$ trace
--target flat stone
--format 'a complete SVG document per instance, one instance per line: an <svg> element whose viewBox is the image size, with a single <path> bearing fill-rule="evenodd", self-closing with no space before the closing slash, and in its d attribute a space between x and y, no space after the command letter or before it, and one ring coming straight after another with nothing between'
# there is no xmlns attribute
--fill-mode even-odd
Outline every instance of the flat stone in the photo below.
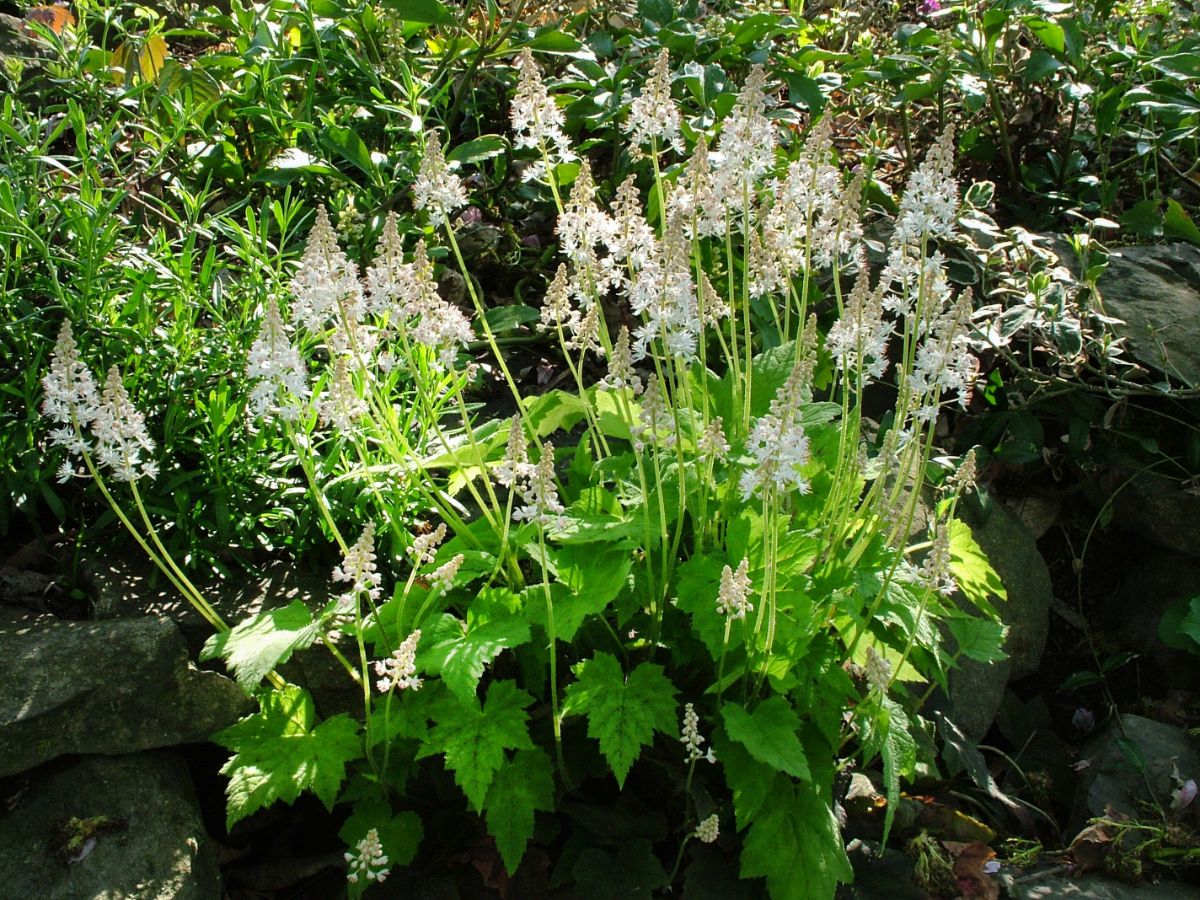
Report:
<svg viewBox="0 0 1200 900"><path fill-rule="evenodd" d="M1091 816L1104 815L1108 806L1120 814L1132 817L1140 815L1142 803L1155 802L1165 809L1171 804L1171 792L1176 786L1174 774L1177 770L1181 778L1200 780L1200 752L1182 729L1134 715L1124 715L1086 748L1083 757L1088 764L1080 773L1076 796L1076 817L1082 821ZM1145 765L1141 772L1122 748L1123 738L1136 747Z"/></svg>
<svg viewBox="0 0 1200 900"><path fill-rule="evenodd" d="M132 555L89 561L86 568L95 619L113 620L150 615L166 616L177 623L194 658L214 630L144 557ZM307 571L290 562L272 562L255 574L244 574L226 579L214 577L196 580L196 586L225 622L232 626L271 609L286 606L299 598L314 611L325 606L332 594L329 577ZM280 672L286 679L307 687L323 717L345 712L362 715L362 693L326 648L318 645L294 654Z"/></svg>
<svg viewBox="0 0 1200 900"><path fill-rule="evenodd" d="M1076 877L1059 877L1048 875L1044 880L1022 881L1015 882L1010 889L1010 896L1016 900L1198 900L1200 892L1196 887L1173 882L1145 883L1133 885L1113 880L1100 875L1088 875Z"/></svg>
<svg viewBox="0 0 1200 900"><path fill-rule="evenodd" d="M1200 268L1200 248L1183 242L1127 247L1110 251L1107 268L1098 281L1102 312L1121 321L1109 327L1124 340L1131 357L1143 365L1191 388L1200 387ZM1077 274L1078 266L1074 254L1062 239L1051 239L1051 245L1062 264Z"/></svg>
<svg viewBox="0 0 1200 900"><path fill-rule="evenodd" d="M32 774L27 788L8 813L0 816L0 894L6 897L57 900L98 897L107 900L221 900L221 882L213 845L203 827L188 769L178 754L164 751L113 757L89 756L52 763ZM91 844L90 850L79 861L69 862L69 856L77 856ZM75 838L81 846L63 846L68 838Z"/></svg>
<svg viewBox="0 0 1200 900"><path fill-rule="evenodd" d="M231 724L250 711L253 704L235 683L219 673L201 671L191 664L181 635L170 619L145 617L107 622L60 622L13 627L0 626L0 776L18 773L65 754L80 753L117 754L207 740L213 733Z"/></svg>
<svg viewBox="0 0 1200 900"><path fill-rule="evenodd" d="M977 742L987 733L1001 707L1009 681L1037 671L1046 644L1053 593L1049 572L1032 535L1015 514L993 499L983 504L964 504L961 514L1004 585L1008 600L996 602L997 610L1009 630L1005 645L1008 658L988 664L961 657L950 674L950 709L947 714L968 738Z"/></svg>

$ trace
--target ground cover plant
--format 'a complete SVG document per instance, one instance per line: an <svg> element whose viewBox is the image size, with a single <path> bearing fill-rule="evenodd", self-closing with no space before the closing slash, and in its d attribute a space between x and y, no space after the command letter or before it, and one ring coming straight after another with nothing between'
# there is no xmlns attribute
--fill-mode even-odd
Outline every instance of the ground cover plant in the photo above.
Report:
<svg viewBox="0 0 1200 900"><path fill-rule="evenodd" d="M100 392L66 323L44 384L55 443L79 455L98 486L127 481L147 551L218 629L205 653L223 658L262 710L214 739L230 748L229 823L310 788L329 806L342 794L355 808L344 829L356 888L413 859L422 831L404 790L421 759L440 756L472 809L483 814L509 873L516 872L539 811L597 778L624 782L646 747L674 783L678 862L652 886L674 882L689 836L712 844L722 829L746 831L740 873L765 877L773 896L827 896L851 876L831 804L836 768L881 760L892 802L917 765L921 705L961 654L983 661L1001 658L1004 632L990 604L1004 593L953 508L973 483L973 455L942 481L931 508L921 504L940 406L969 398L978 364L971 352L971 294L950 291L935 241L952 237L960 206L948 130L909 180L884 271L873 284L861 242L862 178L847 182L833 162L829 128L818 123L782 169L764 69L753 68L710 153L701 133L688 157L662 172L684 149L679 114L670 98L665 50L625 124L632 154L650 159L649 202L631 173L603 213L588 162L573 151L532 55L525 51L511 111L517 146L534 153L526 177L544 181L561 208L557 228L564 254L543 303L538 324L556 337L575 388L522 397L467 271L462 273L516 413L507 423L473 416L463 397L473 373L455 364L473 335L466 316L438 295L429 248L440 232L461 265L453 216L469 199L431 130L413 188L413 205L430 227L408 254L391 212L362 280L320 207L287 294L291 330L272 295L246 367L253 421L285 432L343 559L332 575L345 589L317 612L298 602L228 628L172 561L144 510L137 483L157 475L153 441L113 367ZM322 641L363 689L362 723L344 714L318 722L304 687L285 684L271 671L295 651ZM358 539L334 518L317 474L321 455L341 455L360 493L364 526ZM863 394L889 370L888 344L896 342L894 413L883 427L863 422ZM627 301L631 323L612 335L601 310L613 292ZM822 341L815 309L826 288L837 316ZM608 363L599 383L584 381L589 354ZM488 671L503 653L516 657L515 678ZM950 602L961 582L974 609ZM412 380L412 392L398 391L399 370ZM682 742L664 753L655 734Z"/></svg>
<svg viewBox="0 0 1200 900"><path fill-rule="evenodd" d="M780 897L829 897L852 876L840 815L852 777L875 776L884 845L902 808L902 787L937 775L963 736L939 706L956 665L1005 659L1004 588L961 516L984 464L1023 465L1045 458L1040 420L1062 415L1072 453L1087 454L1098 409L1075 397L1015 410L1024 381L1097 395L1126 374L1094 297L1113 217L1145 236L1191 236L1195 164L1194 39L1146 6L1122 7L1115 32L1098 25L1114 10L1041 3L923 6L894 34L841 9L825 18L765 10L696 22L700 7L642 3L639 20L441 3L247 5L170 11L84 3L69 26L28 25L42 55L7 63L0 212L7 353L23 374L6 385L4 526L20 515L82 523L81 544L117 523L213 628L202 658L229 671L259 707L212 739L227 750L226 827L311 792L338 822L351 897L422 868L453 821L471 823L496 854L492 880L506 886L534 856L549 885L579 896L700 889L705 880ZM306 559L330 572L328 597L225 622L195 570L236 571L263 553ZM294 655L322 646L360 697L349 710L321 710L308 687L278 673ZM1030 203L1026 226L1090 220L1074 245L1084 273L1068 279L1010 223ZM1019 113L1038 103L1054 106L1041 129Z"/></svg>

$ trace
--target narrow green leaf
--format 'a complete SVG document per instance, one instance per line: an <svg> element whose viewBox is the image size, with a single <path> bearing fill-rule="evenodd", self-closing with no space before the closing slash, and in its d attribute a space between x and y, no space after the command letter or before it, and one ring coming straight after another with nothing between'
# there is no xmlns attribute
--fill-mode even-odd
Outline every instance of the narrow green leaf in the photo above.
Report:
<svg viewBox="0 0 1200 900"><path fill-rule="evenodd" d="M370 151L360 137L352 129L342 126L329 126L319 135L318 143L328 152L336 154L352 164L374 181L378 181L378 171L371 157Z"/></svg>
<svg viewBox="0 0 1200 900"><path fill-rule="evenodd" d="M445 5L439 0L383 0L383 6L396 13L399 18L407 22L442 25L456 25L456 20Z"/></svg>

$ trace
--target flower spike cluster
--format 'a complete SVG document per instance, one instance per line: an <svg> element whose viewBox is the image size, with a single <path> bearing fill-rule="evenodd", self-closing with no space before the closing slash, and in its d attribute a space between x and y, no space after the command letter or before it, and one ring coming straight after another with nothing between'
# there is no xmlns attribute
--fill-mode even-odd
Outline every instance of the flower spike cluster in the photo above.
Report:
<svg viewBox="0 0 1200 900"><path fill-rule="evenodd" d="M132 403L116 366L111 367L99 394L94 376L81 358L69 321L64 320L52 355L50 368L42 382L44 394L41 412L56 425L50 432L50 445L64 447L69 455L58 471L58 480L66 483L76 472L69 456L89 454L94 449L96 463L110 471L116 481L130 482L158 476L158 464L151 458L157 447L148 433L143 415ZM90 439L84 433L90 430Z"/></svg>

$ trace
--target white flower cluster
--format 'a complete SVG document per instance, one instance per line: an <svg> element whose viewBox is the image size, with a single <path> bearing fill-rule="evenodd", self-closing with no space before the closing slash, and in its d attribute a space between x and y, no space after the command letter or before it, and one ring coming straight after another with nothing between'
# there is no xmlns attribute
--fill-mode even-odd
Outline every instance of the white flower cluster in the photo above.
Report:
<svg viewBox="0 0 1200 900"><path fill-rule="evenodd" d="M731 215L749 210L756 195L758 181L773 167L777 142L776 128L767 115L766 72L761 64L755 64L729 116L724 121L716 149L717 163L714 175L713 189Z"/></svg>
<svg viewBox="0 0 1200 900"><path fill-rule="evenodd" d="M947 126L922 163L910 176L900 202L896 224L895 239L900 244L915 245L927 238L953 237L958 209L958 186L953 174L954 140L953 124Z"/></svg>
<svg viewBox="0 0 1200 900"><path fill-rule="evenodd" d="M877 652L874 647L868 646L865 656L864 667L868 685L882 693L886 693L887 689L891 682L893 670L891 663Z"/></svg>
<svg viewBox="0 0 1200 900"><path fill-rule="evenodd" d="M681 741L686 752L686 761L690 763L703 759L711 763L716 762L716 758L711 748L706 751L701 749L706 740L699 734L699 717L692 703L686 703L681 728Z"/></svg>
<svg viewBox="0 0 1200 900"><path fill-rule="evenodd" d="M826 348L845 370L860 373L864 379L877 379L882 377L888 367L887 346L893 331L893 325L884 319L882 290L871 291L867 263L862 259L856 282L839 319L830 329L826 338Z"/></svg>
<svg viewBox="0 0 1200 900"><path fill-rule="evenodd" d="M537 65L529 48L524 48L518 58L518 83L510 106L510 120L516 136L515 147L537 149L545 158L535 162L525 171L527 181L543 177L546 171L546 159L553 163L570 161L577 158L571 149L569 139L563 131L564 119L562 111L549 96Z"/></svg>
<svg viewBox="0 0 1200 900"><path fill-rule="evenodd" d="M629 117L624 127L633 148L657 145L660 150L669 146L682 153L680 114L671 97L669 73L669 51L664 46L657 57L651 75L637 98L632 102Z"/></svg>
<svg viewBox="0 0 1200 900"><path fill-rule="evenodd" d="M357 606L360 595L366 595L372 601L378 601L382 592L382 577L377 570L374 544L375 526L373 522L367 524L358 540L345 551L342 562L334 568L332 575L333 581L350 585L338 599L337 606L338 614L353 616Z"/></svg>
<svg viewBox="0 0 1200 900"><path fill-rule="evenodd" d="M528 442L525 435L523 420L519 414L513 416L510 422L505 458L495 467L494 472L497 482L507 488L513 488L518 482L529 477L533 468L529 462L528 449Z"/></svg>
<svg viewBox="0 0 1200 900"><path fill-rule="evenodd" d="M427 533L416 536L408 551L412 557L414 567L433 562L436 554L436 549L446 537L447 529L445 523L440 523L437 528Z"/></svg>
<svg viewBox="0 0 1200 900"><path fill-rule="evenodd" d="M559 500L554 471L554 446L550 442L543 445L541 455L538 461L527 474L523 485L518 483L517 488L523 502L512 514L514 520L534 522L546 529L560 529L566 526L565 508Z"/></svg>
<svg viewBox="0 0 1200 900"><path fill-rule="evenodd" d="M348 357L340 355L335 360L332 374L325 390L317 400L316 406L321 422L344 432L352 430L356 421L367 413L369 408L367 402L356 389L351 376Z"/></svg>
<svg viewBox="0 0 1200 900"><path fill-rule="evenodd" d="M643 391L643 383L633 366L630 336L628 328L622 324L609 356L608 371L600 385L606 390L619 390L628 387L635 396Z"/></svg>
<svg viewBox="0 0 1200 900"><path fill-rule="evenodd" d="M938 522L935 528L931 546L917 573L918 581L929 589L948 597L954 594L957 589L957 583L951 572L951 556L949 532L944 523Z"/></svg>
<svg viewBox="0 0 1200 900"><path fill-rule="evenodd" d="M373 828L367 832L365 837L357 843L354 851L344 853L344 859L350 865L346 880L355 884L362 878L369 882L383 882L390 872L388 857L384 854L377 830Z"/></svg>
<svg viewBox="0 0 1200 900"><path fill-rule="evenodd" d="M387 659L374 661L373 667L377 678L376 687L382 693L386 693L394 688L400 690L420 690L423 684L423 679L416 677L416 650L421 638L421 630L417 629L412 632Z"/></svg>
<svg viewBox="0 0 1200 900"><path fill-rule="evenodd" d="M52 355L50 368L42 382L44 393L42 413L56 425L50 432L50 444L64 447L70 455L82 455L90 452L91 446L84 433L88 428L95 443L95 458L100 465L110 470L115 480L129 482L145 477L154 478L158 472L157 463L148 457L154 453L155 445L146 428L143 415L131 402L116 365L110 369L101 392L97 393L95 377L81 358L68 320L64 320ZM76 473L69 457L59 470L58 479L64 483Z"/></svg>
<svg viewBox="0 0 1200 900"><path fill-rule="evenodd" d="M296 422L304 410L309 396L308 371L299 353L287 336L278 303L269 302L257 337L250 349L245 374L252 386L248 403L248 411L252 419L265 419L273 415L289 422Z"/></svg>
<svg viewBox="0 0 1200 900"><path fill-rule="evenodd" d="M677 438L674 428L674 422L657 373L652 373L649 377L641 403L637 421L631 425L632 444L636 452L643 452L648 445L669 448L675 446Z"/></svg>
<svg viewBox="0 0 1200 900"><path fill-rule="evenodd" d="M96 439L96 457L101 464L111 470L117 481L133 482L143 477L155 478L158 472L157 462L142 457L142 453L153 454L155 446L146 429L143 416L133 405L126 391L117 367L113 366L109 371L101 395L101 401L91 428Z"/></svg>
<svg viewBox="0 0 1200 900"><path fill-rule="evenodd" d="M727 564L723 569L716 604L718 614L737 620L744 619L748 613L753 611L754 607L749 601L752 585L748 572L749 561L745 556L735 571Z"/></svg>
<svg viewBox="0 0 1200 900"><path fill-rule="evenodd" d="M714 813L709 816L698 825L694 833L698 840L705 844L713 843L719 838L719 820L718 815Z"/></svg>
<svg viewBox="0 0 1200 900"><path fill-rule="evenodd" d="M298 268L291 282L293 319L311 332L320 332L331 322L360 322L363 306L363 296L357 268L341 249L325 208L321 206L317 209L315 222L311 230Z"/></svg>
<svg viewBox="0 0 1200 900"><path fill-rule="evenodd" d="M440 592L448 591L452 586L465 559L465 555L460 553L432 572L428 579L431 591Z"/></svg>
<svg viewBox="0 0 1200 900"><path fill-rule="evenodd" d="M813 359L803 351L787 381L781 386L769 407L768 413L755 420L745 446L756 462L742 473L739 484L744 500L753 496L782 495L793 490L801 494L808 493L810 486L804 471L811 458L810 443L799 418L800 406L808 399Z"/></svg>
<svg viewBox="0 0 1200 900"><path fill-rule="evenodd" d="M427 210L430 224L436 227L446 223L451 212L467 204L467 195L462 180L451 172L444 156L440 139L436 131L430 129L425 136L425 149L416 180L413 185L414 205L418 210Z"/></svg>

